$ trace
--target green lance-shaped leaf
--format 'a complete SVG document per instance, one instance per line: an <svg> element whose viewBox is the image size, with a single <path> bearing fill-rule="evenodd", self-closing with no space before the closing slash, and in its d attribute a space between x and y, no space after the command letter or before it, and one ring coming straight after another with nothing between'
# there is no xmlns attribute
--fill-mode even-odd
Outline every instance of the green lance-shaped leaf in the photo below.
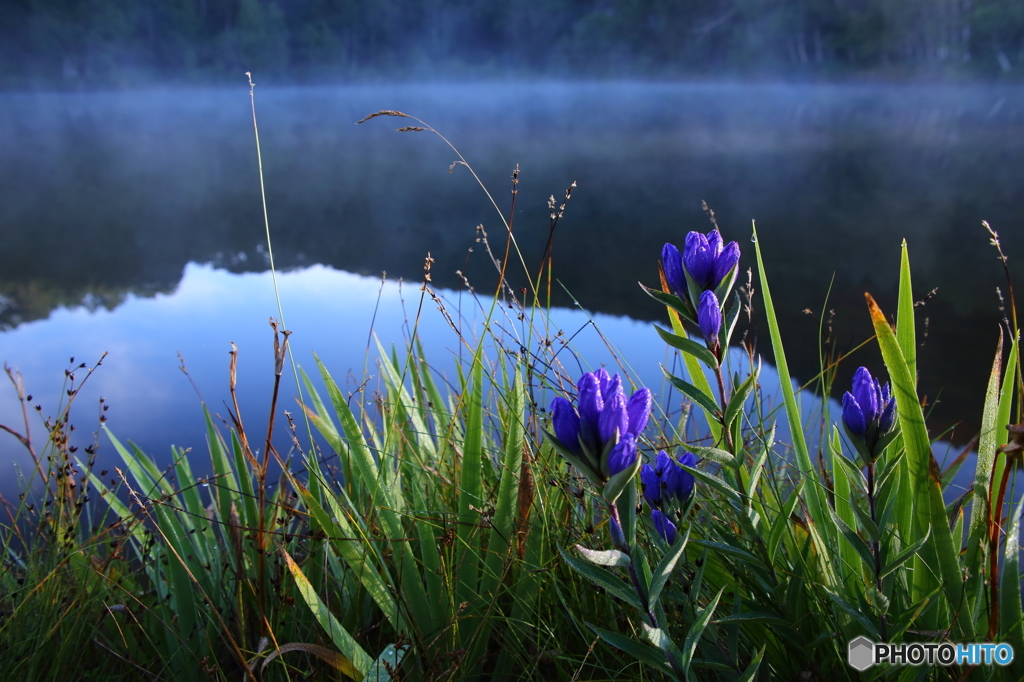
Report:
<svg viewBox="0 0 1024 682"><path fill-rule="evenodd" d="M664 375L673 386L693 401L707 412L710 421L717 420L720 410L714 398L703 390L684 380L673 375L663 366L661 366Z"/></svg>
<svg viewBox="0 0 1024 682"><path fill-rule="evenodd" d="M661 593L678 561L683 555L689 539L691 528L688 527L687 532L681 541L674 543L653 571L648 602L652 608L658 603Z"/></svg>
<svg viewBox="0 0 1024 682"><path fill-rule="evenodd" d="M765 652L767 644L763 644L758 652L753 658L743 673L738 679L737 682L751 682L755 679Z"/></svg>
<svg viewBox="0 0 1024 682"><path fill-rule="evenodd" d="M797 404L770 290L755 227L753 235L763 302L771 339L780 386L782 391L795 454L797 468L810 484L804 488L809 513L814 519L830 521L816 468L811 460L805 439L801 412ZM832 537L826 537L826 542L830 541Z"/></svg>
<svg viewBox="0 0 1024 682"><path fill-rule="evenodd" d="M833 511L835 515L834 520L839 530L841 536L845 539L847 543L856 553L864 564L869 567L874 565L874 559L868 547L856 532L840 517ZM855 571L859 572L858 567L854 566Z"/></svg>
<svg viewBox="0 0 1024 682"><path fill-rule="evenodd" d="M353 675L349 672L343 671L359 680L364 678L374 664L374 659L359 645L330 612L327 606L321 599L313 585L309 583L302 571L285 549L281 548L281 552L286 562L288 568L295 580L301 595L317 621L327 632L334 644L342 655L350 661L357 675Z"/></svg>
<svg viewBox="0 0 1024 682"><path fill-rule="evenodd" d="M930 526L926 534L911 545L905 548L883 567L881 571L880 577L884 578L897 569L918 552L929 539L931 532Z"/></svg>
<svg viewBox="0 0 1024 682"><path fill-rule="evenodd" d="M723 585L715 596L699 614L691 626L683 644L681 665L685 673L688 677L690 666L695 649L708 623L711 619L721 597L727 586Z"/></svg>
<svg viewBox="0 0 1024 682"><path fill-rule="evenodd" d="M694 325L698 325L695 312L689 302L674 295L650 288L640 283L641 288L650 296L676 312L685 319Z"/></svg>
<svg viewBox="0 0 1024 682"><path fill-rule="evenodd" d="M737 458L726 450L718 448L690 445L686 445L685 449L693 454L700 459L710 461L721 464L727 464L734 467L742 463L741 459Z"/></svg>
<svg viewBox="0 0 1024 682"><path fill-rule="evenodd" d="M341 511L333 518L305 486L286 472L307 509L323 530L327 533L336 552L348 565L376 603L387 620L397 629L401 627L399 607L387 585L393 582L391 576L386 573L382 576L375 566L379 563L372 550L372 545L361 529L352 525ZM326 491L327 500L331 500L333 493Z"/></svg>
<svg viewBox="0 0 1024 682"><path fill-rule="evenodd" d="M580 456L575 453L559 440L552 433L545 430L544 434L556 451L594 486L600 488L604 483L600 475L589 463L586 456Z"/></svg>
<svg viewBox="0 0 1024 682"><path fill-rule="evenodd" d="M628 486L635 485L635 478L641 466L641 459L638 452L632 464L632 465L612 476L604 485L602 489L602 497L610 504L614 504L619 497Z"/></svg>
<svg viewBox="0 0 1024 682"><path fill-rule="evenodd" d="M915 379L910 372L894 333L883 313L869 293L865 297L884 361L889 373L896 401L899 421L907 458L914 504L914 522L913 537L922 537L932 527L931 540L923 546L920 555L925 570L915 570L912 597L915 601L941 583L950 607L956 605L961 598L963 585L960 574L958 553L954 545L941 492L940 474L933 458L922 409L917 396ZM956 625L957 633L963 633L964 625L959 619Z"/></svg>
<svg viewBox="0 0 1024 682"><path fill-rule="evenodd" d="M687 354L697 358L703 362L709 367L714 370L718 368L719 364L713 353L704 345L683 336L672 333L655 325L655 329L664 341L669 345Z"/></svg>
<svg viewBox="0 0 1024 682"><path fill-rule="evenodd" d="M652 627L645 622L641 623L643 629L645 638L652 644L657 647L672 661L679 665L681 664L684 658L683 653L673 641L664 629Z"/></svg>
<svg viewBox="0 0 1024 682"><path fill-rule="evenodd" d="M740 503L742 500L742 494L738 491L729 483L723 479L695 467L682 466L683 469L693 475L699 481L717 490L735 503Z"/></svg>
<svg viewBox="0 0 1024 682"><path fill-rule="evenodd" d="M803 483L801 480L791 493L784 506L781 512L777 517L769 532L768 540L767 544L769 561L774 565L775 556L777 552L779 545L785 534L786 530L789 526L791 522L791 517L801 497Z"/></svg>
<svg viewBox="0 0 1024 682"><path fill-rule="evenodd" d="M735 391L730 399L725 411L725 423L729 427L737 417L741 414L745 404L751 393L757 381L760 370L760 362L757 367L748 377Z"/></svg>
<svg viewBox="0 0 1024 682"><path fill-rule="evenodd" d="M694 539L691 543L718 553L728 555L753 567L762 568L766 567L763 561L753 554L746 550L723 542L700 540Z"/></svg>
<svg viewBox="0 0 1024 682"><path fill-rule="evenodd" d="M230 519L231 504L241 507L238 482L236 478L234 469L226 451L225 444L217 430L208 409L204 404L203 409L207 432L208 445L213 470L216 478L214 492L217 502L220 521L226 524ZM240 469L238 474L245 475L245 469Z"/></svg>
<svg viewBox="0 0 1024 682"><path fill-rule="evenodd" d="M862 494L866 494L866 483L860 470L855 467L842 452L838 427L833 425L830 449L834 487L835 513L849 527L855 527L856 517L854 512L850 481L859 479L863 487ZM852 591L861 580L861 571L857 570L860 564L856 550L847 542L839 545L839 560L847 589Z"/></svg>
<svg viewBox="0 0 1024 682"><path fill-rule="evenodd" d="M633 589L620 578L605 568L593 565L585 561L573 557L563 550L559 549L561 555L568 565L581 575L602 588L612 595L642 611L643 606Z"/></svg>
<svg viewBox="0 0 1024 682"><path fill-rule="evenodd" d="M385 503L389 508L393 508L388 491L381 489L381 478L379 469L367 444L357 420L340 389L319 357L314 356L338 418L348 446L351 463L355 468L354 474L371 493L374 507L378 504L382 495Z"/></svg>
<svg viewBox="0 0 1024 682"><path fill-rule="evenodd" d="M631 564L631 558L626 554L618 550L592 550L577 544L576 549L584 559L593 564L599 566L626 567Z"/></svg>
<svg viewBox="0 0 1024 682"><path fill-rule="evenodd" d="M679 678L673 673L666 660L664 653L660 650L635 641L623 635L609 631L587 623L588 627L603 640L610 645L632 656L636 659L654 668L664 674L679 682Z"/></svg>
<svg viewBox="0 0 1024 682"><path fill-rule="evenodd" d="M741 308L740 298L738 292L734 292L729 306L724 316L723 322L724 336L721 342L724 349L728 348L731 342L732 335L736 328Z"/></svg>

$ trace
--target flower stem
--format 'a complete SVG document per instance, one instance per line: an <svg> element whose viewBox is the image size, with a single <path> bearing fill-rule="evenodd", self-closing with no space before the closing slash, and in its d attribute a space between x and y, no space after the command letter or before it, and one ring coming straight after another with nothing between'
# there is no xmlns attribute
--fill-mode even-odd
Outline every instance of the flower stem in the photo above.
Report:
<svg viewBox="0 0 1024 682"><path fill-rule="evenodd" d="M648 602L648 592L644 587L636 570L635 563L631 560L628 566L628 570L635 591L643 608L644 614L650 626L656 629L660 628L657 617ZM610 519L610 523L618 527L619 531L611 533L614 547L632 559L631 548L625 540L625 536L622 527L620 515L616 501L608 504ZM685 678L681 665L669 651L663 651L671 667L680 678Z"/></svg>
<svg viewBox="0 0 1024 682"><path fill-rule="evenodd" d="M868 473L867 477L868 491L868 498L870 517L877 529L876 506L874 478L874 468L875 462L871 461L868 465ZM876 588L881 599L882 594L882 582L881 573L882 569L881 560L881 550L879 541L876 537L872 542L871 548L874 559L874 567ZM883 641L887 641L886 632L886 622L884 613L880 613L880 633Z"/></svg>

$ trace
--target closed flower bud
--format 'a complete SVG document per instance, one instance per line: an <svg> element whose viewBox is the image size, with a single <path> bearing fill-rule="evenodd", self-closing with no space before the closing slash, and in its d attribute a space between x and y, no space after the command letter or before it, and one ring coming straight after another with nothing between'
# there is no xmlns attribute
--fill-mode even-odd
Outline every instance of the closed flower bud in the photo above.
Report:
<svg viewBox="0 0 1024 682"><path fill-rule="evenodd" d="M682 257L677 248L673 244L667 243L663 246L662 255L662 265L665 275L666 280L676 295L686 300L688 295L686 281L683 269Z"/></svg>
<svg viewBox="0 0 1024 682"><path fill-rule="evenodd" d="M863 438L866 432L867 423L862 410L857 401L850 392L845 392L842 400L843 410L843 420L846 427L853 435Z"/></svg>
<svg viewBox="0 0 1024 682"><path fill-rule="evenodd" d="M687 235L682 255L683 265L690 276L700 288L705 289L709 287L714 267L714 257L711 251L711 246L706 236L692 230Z"/></svg>
<svg viewBox="0 0 1024 682"><path fill-rule="evenodd" d="M566 398L560 396L553 399L551 406L552 424L555 435L561 443L574 452L580 454L581 449L579 443L580 419L572 405Z"/></svg>
<svg viewBox="0 0 1024 682"><path fill-rule="evenodd" d="M609 390L613 377L609 375L606 369L602 368L598 368L593 374L596 379L597 379L601 395L605 399L607 399ZM617 381L621 384L621 379ZM619 377L616 373L615 378Z"/></svg>
<svg viewBox="0 0 1024 682"><path fill-rule="evenodd" d="M578 382L578 397L579 413L581 421L581 436L584 442L591 451L599 454L600 451L598 447L599 437L598 430L600 414L604 406L604 402L601 392L598 378L593 373L585 373Z"/></svg>
<svg viewBox="0 0 1024 682"><path fill-rule="evenodd" d="M611 394L606 400L600 415L598 432L602 443L612 442L626 433L629 422L625 398L620 385L617 391Z"/></svg>
<svg viewBox="0 0 1024 682"><path fill-rule="evenodd" d="M681 480L678 489L678 496L680 500L685 502L693 493L695 486L695 479L692 473L679 468ZM696 455L687 451L677 458L680 465L692 467L696 466Z"/></svg>
<svg viewBox="0 0 1024 682"><path fill-rule="evenodd" d="M676 526L670 519L659 510L656 509L651 511L651 518L654 524L655 529L662 538L670 545L674 543L676 535Z"/></svg>
<svg viewBox="0 0 1024 682"><path fill-rule="evenodd" d="M719 301L711 290L702 292L697 310L698 322L708 348L714 350L719 346L719 333L722 323L722 318Z"/></svg>
<svg viewBox="0 0 1024 682"><path fill-rule="evenodd" d="M842 401L842 421L849 435L855 440L854 444L868 462L873 460L890 439L884 438L895 426L896 408L895 399L891 394L891 389L889 383L883 387L877 379L872 377L868 369L861 366L855 373L851 391L844 393Z"/></svg>
<svg viewBox="0 0 1024 682"><path fill-rule="evenodd" d="M880 387L877 380L873 379L868 369L861 366L855 373L851 392L863 414L865 422L871 422L876 420L880 413Z"/></svg>
<svg viewBox="0 0 1024 682"><path fill-rule="evenodd" d="M651 508L660 506L661 500L661 480L654 468L648 464L644 464L641 468L640 474L644 496Z"/></svg>
<svg viewBox="0 0 1024 682"><path fill-rule="evenodd" d="M740 251L737 242L733 241L726 245L720 255L716 258L713 270L711 287L716 288L726 278L737 265L740 257Z"/></svg>
<svg viewBox="0 0 1024 682"><path fill-rule="evenodd" d="M686 451L675 461L663 450L658 453L653 466L645 464L641 471L641 480L644 486L644 495L651 507L662 507L669 504L685 503L694 492L695 480L692 474L684 470L681 466L696 466L696 456Z"/></svg>
<svg viewBox="0 0 1024 682"><path fill-rule="evenodd" d="M632 395L627 404L628 424L627 431L638 437L645 429L651 413L653 399L650 390L643 386Z"/></svg>
<svg viewBox="0 0 1024 682"><path fill-rule="evenodd" d="M618 443L610 451L606 465L606 475L610 478L634 465L637 457L636 441L632 434L627 433L622 436Z"/></svg>

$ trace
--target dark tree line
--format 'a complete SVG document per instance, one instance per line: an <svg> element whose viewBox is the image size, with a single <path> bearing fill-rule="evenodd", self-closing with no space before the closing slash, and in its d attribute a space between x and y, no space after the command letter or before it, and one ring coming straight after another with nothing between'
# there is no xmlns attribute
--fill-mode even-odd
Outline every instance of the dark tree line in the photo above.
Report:
<svg viewBox="0 0 1024 682"><path fill-rule="evenodd" d="M1019 79L1024 69L1024 3L1020 0L563 0L534 0L528 3L487 0L145 0L0 0L0 83L130 83L155 77L180 81L215 79L247 69L296 80L346 80L366 78L520 74L562 77L696 77L781 75L786 77L905 76L922 73L939 77Z"/></svg>

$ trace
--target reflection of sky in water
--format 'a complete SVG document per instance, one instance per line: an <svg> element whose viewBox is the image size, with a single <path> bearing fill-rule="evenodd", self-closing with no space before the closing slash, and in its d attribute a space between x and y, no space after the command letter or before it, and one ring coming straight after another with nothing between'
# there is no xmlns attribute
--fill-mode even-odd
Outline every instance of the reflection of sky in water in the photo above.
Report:
<svg viewBox="0 0 1024 682"><path fill-rule="evenodd" d="M108 426L121 441L131 440L166 466L171 444L195 449L194 468L202 473L208 458L200 402L180 371L176 354L181 351L193 381L214 412L225 416L230 341L239 343L238 388L243 419L254 442L262 442L272 385L273 354L268 318L277 314L270 273L233 274L206 266L189 265L176 292L147 299L133 297L113 312L59 309L46 320L25 324L2 335L5 350L4 361L22 372L27 389L46 415L53 415L69 356L91 365L105 350L109 355L78 398L73 419L79 446L87 444L97 424L97 399L102 395L110 406ZM401 342L420 302L419 285L388 282L382 289L378 280L317 266L277 276L295 358L311 373L316 372L311 353L316 351L343 389L353 391L362 381L370 323L386 348ZM616 362L602 335L640 381L653 389L664 407L666 390L659 364L671 365L673 360L648 323L605 315L593 315L599 335L583 310L554 309L550 334L560 329L572 340L571 349L558 354L570 379L603 364L615 372ZM419 327L427 358L439 372L454 376L453 353L467 354L429 297L423 303ZM0 492L6 497L17 493L9 462L16 462L27 474L31 469L30 457L12 437L0 433ZM468 293L442 292L449 313L463 320L463 330L479 330L489 299L476 303ZM767 363L762 367L761 384L767 410L777 408L778 442L789 443L776 369ZM0 422L21 430L20 410L13 389L0 389ZM292 374L286 365L279 407L297 414ZM96 469L111 469L119 463L108 441L103 439ZM800 398L806 419L819 417L822 403L806 392ZM745 375L746 355L734 348L731 359L733 370ZM41 448L42 425L30 414L37 449ZM966 463L958 480L965 481L973 477L973 460ZM288 443L279 419L277 447L287 449ZM371 397L378 372L370 359ZM13 348L32 350L23 357L6 355ZM677 415L679 396L675 394L669 407ZM841 413L834 400L829 407L834 418ZM509 330L522 323L506 319L503 325ZM941 463L947 455L944 446L936 451ZM688 435L705 429L695 424Z"/></svg>

